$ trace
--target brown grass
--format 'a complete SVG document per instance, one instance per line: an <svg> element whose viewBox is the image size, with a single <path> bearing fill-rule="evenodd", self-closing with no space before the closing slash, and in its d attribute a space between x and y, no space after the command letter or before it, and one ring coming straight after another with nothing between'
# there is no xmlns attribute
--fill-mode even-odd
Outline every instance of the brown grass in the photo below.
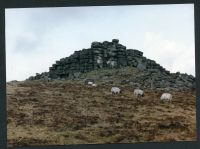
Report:
<svg viewBox="0 0 200 149"><path fill-rule="evenodd" d="M110 90L111 86L105 85L100 85L95 88L80 83L64 82L59 81L49 82L28 81L26 82L20 82L9 84L7 86L7 90L8 134L8 146L21 146L44 145L84 144L119 143L149 142L178 141L196 141L196 119L195 92L173 92L173 100L171 104L167 102L160 102L159 98L162 93L161 91L157 91L145 90L145 97L139 102L133 95L133 89L128 86L120 86L122 93L118 95L111 95Z"/></svg>

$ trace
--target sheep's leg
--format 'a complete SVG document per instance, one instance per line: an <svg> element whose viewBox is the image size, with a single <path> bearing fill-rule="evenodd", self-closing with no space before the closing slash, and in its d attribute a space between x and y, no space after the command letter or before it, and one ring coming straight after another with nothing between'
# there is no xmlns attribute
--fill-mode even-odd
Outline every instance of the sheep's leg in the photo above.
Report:
<svg viewBox="0 0 200 149"><path fill-rule="evenodd" d="M144 96L140 95L141 100L143 100L142 96L143 97Z"/></svg>
<svg viewBox="0 0 200 149"><path fill-rule="evenodd" d="M136 94L137 101L139 101L138 96Z"/></svg>
<svg viewBox="0 0 200 149"><path fill-rule="evenodd" d="M141 97L138 97L138 101L141 101L140 98Z"/></svg>
<svg viewBox="0 0 200 149"><path fill-rule="evenodd" d="M171 97L169 100L169 101L171 105Z"/></svg>
<svg viewBox="0 0 200 149"><path fill-rule="evenodd" d="M137 95L137 100L140 101L139 95L138 97Z"/></svg>
<svg viewBox="0 0 200 149"><path fill-rule="evenodd" d="M141 100L141 95L138 95L138 98L140 102Z"/></svg>

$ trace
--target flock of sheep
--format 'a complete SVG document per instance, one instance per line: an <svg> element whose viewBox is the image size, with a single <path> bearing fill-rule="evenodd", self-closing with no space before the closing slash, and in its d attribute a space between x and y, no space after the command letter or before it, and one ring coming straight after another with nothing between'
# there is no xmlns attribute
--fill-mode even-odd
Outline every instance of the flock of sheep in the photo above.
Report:
<svg viewBox="0 0 200 149"><path fill-rule="evenodd" d="M172 99L172 95L169 93L163 93L160 98L161 101L170 101L170 103ZM139 100L139 98L144 97L144 91L138 88L134 90L134 96L136 96ZM113 94L117 94L121 93L121 89L118 87L112 87L111 89L111 93ZM88 80L87 84L93 86L93 87L97 87L97 84L93 83L95 82L89 81ZM51 79L48 77L43 78L44 80L49 82Z"/></svg>
<svg viewBox="0 0 200 149"><path fill-rule="evenodd" d="M172 95L169 93L163 93L160 98L161 101L170 101L170 103L172 99ZM136 96L139 100L139 98L144 97L144 91L140 89L136 88L138 89L135 89L133 93L135 97ZM121 93L121 89L118 87L112 87L111 89L111 93L114 94L120 94ZM90 81L89 80L88 85L94 86L92 87L97 87L97 84L94 83Z"/></svg>

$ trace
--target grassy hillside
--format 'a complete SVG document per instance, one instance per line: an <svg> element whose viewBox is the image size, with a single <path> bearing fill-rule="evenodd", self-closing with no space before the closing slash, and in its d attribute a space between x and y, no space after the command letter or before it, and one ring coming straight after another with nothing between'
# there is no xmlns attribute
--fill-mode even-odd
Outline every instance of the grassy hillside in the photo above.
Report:
<svg viewBox="0 0 200 149"><path fill-rule="evenodd" d="M122 93L118 95L112 95L110 91L111 85L107 85L103 84L96 87L87 86L80 82L60 81L45 82L35 81L27 81L23 82L15 82L7 84L8 137L8 146L54 145L75 144L120 143L122 143L170 141L192 141L196 139L196 119L195 92L190 91L186 92L172 92L173 96L173 100L171 104L167 102L162 103L159 99L162 91L145 90L145 97L139 102L133 95L133 89L129 86L118 86L122 89Z"/></svg>

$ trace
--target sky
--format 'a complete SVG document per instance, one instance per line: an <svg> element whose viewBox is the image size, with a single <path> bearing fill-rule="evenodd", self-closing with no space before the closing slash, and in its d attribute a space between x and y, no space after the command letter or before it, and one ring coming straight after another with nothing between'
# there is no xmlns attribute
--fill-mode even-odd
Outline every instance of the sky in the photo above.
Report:
<svg viewBox="0 0 200 149"><path fill-rule="evenodd" d="M195 76L195 63L194 30L194 4L171 4L169 5L158 5L114 6L70 7L35 8L28 8L6 9L6 73L7 81L16 80L21 81L26 79L30 76L43 72L48 71L51 66L59 59L70 56L75 51L90 47L93 41L103 42L104 41L112 41L112 39L118 39L121 44L127 47L127 49L137 49L143 52L145 57L154 60L162 66L171 72L176 72L187 73Z"/></svg>

